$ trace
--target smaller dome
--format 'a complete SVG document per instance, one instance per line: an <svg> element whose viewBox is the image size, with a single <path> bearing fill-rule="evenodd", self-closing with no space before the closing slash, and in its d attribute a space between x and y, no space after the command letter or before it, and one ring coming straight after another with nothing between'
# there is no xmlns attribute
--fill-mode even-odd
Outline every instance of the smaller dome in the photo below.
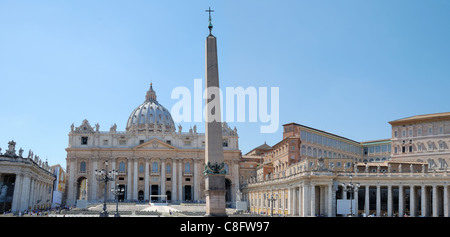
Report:
<svg viewBox="0 0 450 237"><path fill-rule="evenodd" d="M156 94L153 88L151 83L150 88L146 95L146 99L143 104L134 109L129 118L127 123L126 130L129 131L146 132L144 131L154 132L158 132L171 133L175 132L175 125L171 115L169 111L156 100Z"/></svg>

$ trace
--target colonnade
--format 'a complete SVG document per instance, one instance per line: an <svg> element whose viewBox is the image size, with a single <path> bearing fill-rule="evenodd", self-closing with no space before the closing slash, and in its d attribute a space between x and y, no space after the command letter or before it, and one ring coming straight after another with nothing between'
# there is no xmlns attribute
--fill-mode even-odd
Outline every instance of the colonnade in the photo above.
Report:
<svg viewBox="0 0 450 237"><path fill-rule="evenodd" d="M37 177L27 174L22 174L20 173L15 175L15 183L11 208L12 212L24 211L25 210L43 209L51 207L52 200L53 184L53 180L49 179L45 179Z"/></svg>
<svg viewBox="0 0 450 237"><path fill-rule="evenodd" d="M365 205L358 205L360 213L365 213L366 215L373 214L376 216L417 216L429 216L438 217L440 216L449 217L449 208L448 204L449 200L449 195L448 191L449 187L446 183L443 184L433 183L427 184L362 184L359 191L354 194L356 202L363 201ZM376 194L372 196L371 192ZM375 201L375 205L373 205L373 200Z"/></svg>
<svg viewBox="0 0 450 237"><path fill-rule="evenodd" d="M364 180L353 180L353 184L359 183L359 189L351 195L344 191L341 185L344 182L348 182L348 180L336 178L325 181L302 180L298 181L268 184L264 185L258 184L247 185L244 189L244 196L247 200L249 204L249 211L260 214L278 214L292 216L345 216L350 213L349 209L345 209L346 214L339 211L344 207L351 206L346 201L354 200L352 204L352 214L360 216L414 216L427 216L438 217L440 216L449 217L449 184L443 180L432 181L432 180L416 182L410 180L405 182L381 180L374 181ZM272 197L277 200L272 203L270 200Z"/></svg>

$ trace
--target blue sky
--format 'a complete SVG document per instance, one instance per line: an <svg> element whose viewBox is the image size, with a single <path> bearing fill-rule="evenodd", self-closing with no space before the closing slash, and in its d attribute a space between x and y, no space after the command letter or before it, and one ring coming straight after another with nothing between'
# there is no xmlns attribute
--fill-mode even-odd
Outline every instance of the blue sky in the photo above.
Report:
<svg viewBox="0 0 450 237"><path fill-rule="evenodd" d="M154 86L160 103L169 109L178 101L169 97L174 87L183 86L193 89L194 78L205 79L204 42L207 35L208 16L204 10L211 6L215 11L213 15L214 34L218 40L219 74L221 87L280 87L280 125L295 122L340 135L358 141L390 138L390 121L415 115L450 111L450 0L421 1L411 0L367 0L277 1L273 0L219 1L204 0L188 1L112 1L86 1L15 1L1 0L0 5L0 148L6 149L8 140L14 139L27 153L29 148L52 165L59 163L65 167L66 149L71 124L80 125L85 117L93 125L99 122L101 130L107 130L116 122L119 130L124 130L128 117L134 108L143 103L150 81ZM282 139L282 128L272 134L259 134L260 123L231 123L238 128L240 148L244 154L265 141L271 146ZM200 133L204 131L204 124L198 123ZM183 124L186 129L195 123Z"/></svg>

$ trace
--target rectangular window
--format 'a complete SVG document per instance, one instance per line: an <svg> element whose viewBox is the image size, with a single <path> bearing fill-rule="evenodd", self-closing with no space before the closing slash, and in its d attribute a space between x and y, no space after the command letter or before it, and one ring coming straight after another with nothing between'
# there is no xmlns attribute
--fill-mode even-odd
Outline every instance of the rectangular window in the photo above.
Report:
<svg viewBox="0 0 450 237"><path fill-rule="evenodd" d="M394 131L394 137L397 138L398 136L398 131Z"/></svg>
<svg viewBox="0 0 450 237"><path fill-rule="evenodd" d="M412 137L413 135L413 130L411 128L409 131L409 136Z"/></svg>
<svg viewBox="0 0 450 237"><path fill-rule="evenodd" d="M443 126L440 126L439 129L439 134L443 134Z"/></svg>
<svg viewBox="0 0 450 237"><path fill-rule="evenodd" d="M428 135L432 135L432 127L429 127L428 130Z"/></svg>
<svg viewBox="0 0 450 237"><path fill-rule="evenodd" d="M81 137L81 145L87 145L88 141L88 137Z"/></svg>
<svg viewBox="0 0 450 237"><path fill-rule="evenodd" d="M420 128L418 128L417 133L418 136L421 136L422 134L422 129Z"/></svg>
<svg viewBox="0 0 450 237"><path fill-rule="evenodd" d="M104 140L103 143L103 145L106 145L104 146L108 145L108 140Z"/></svg>
<svg viewBox="0 0 450 237"><path fill-rule="evenodd" d="M410 153L413 152L413 147L411 146L409 146L409 151Z"/></svg>
<svg viewBox="0 0 450 237"><path fill-rule="evenodd" d="M381 153L380 152L381 147L380 146L376 146L375 149L375 153L377 154Z"/></svg>

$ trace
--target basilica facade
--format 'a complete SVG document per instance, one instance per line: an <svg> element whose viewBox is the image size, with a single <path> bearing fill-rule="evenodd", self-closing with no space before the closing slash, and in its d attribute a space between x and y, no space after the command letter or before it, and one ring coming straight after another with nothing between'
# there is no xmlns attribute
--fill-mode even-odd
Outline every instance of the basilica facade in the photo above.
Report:
<svg viewBox="0 0 450 237"><path fill-rule="evenodd" d="M176 126L169 111L157 101L156 93L151 84L143 103L133 110L127 121L126 131L117 131L117 124L112 125L108 131L100 131L100 124L91 125L88 120L84 120L79 127L72 124L69 136L69 144L67 148L67 205L75 205L78 200L85 200L89 203L95 203L104 199L105 184L96 180L95 170L117 171L116 177L108 183L106 200L114 200L115 196L110 190L114 187L122 188L125 192L117 196L120 201L129 202L167 201L171 203L189 202L200 203L205 201L205 186L203 173L205 165L205 134L198 132L195 125L185 132L180 125ZM222 126L224 161L226 176L226 201L231 203L235 201L235 194L239 187L239 162L241 155L239 148L237 129L232 129L224 122Z"/></svg>

